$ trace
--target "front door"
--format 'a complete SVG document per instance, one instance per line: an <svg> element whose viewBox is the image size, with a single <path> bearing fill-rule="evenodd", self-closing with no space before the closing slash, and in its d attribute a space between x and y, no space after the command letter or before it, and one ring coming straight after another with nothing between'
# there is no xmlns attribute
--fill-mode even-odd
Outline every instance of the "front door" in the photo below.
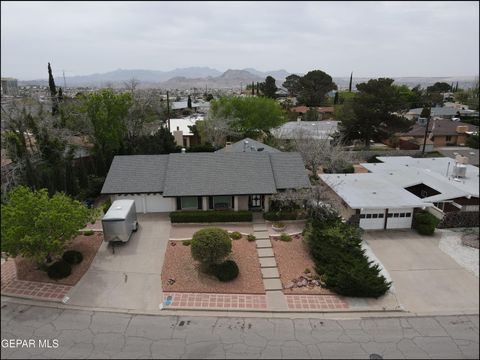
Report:
<svg viewBox="0 0 480 360"><path fill-rule="evenodd" d="M250 195L249 198L249 208L252 210L261 210L262 208L263 196L261 195Z"/></svg>

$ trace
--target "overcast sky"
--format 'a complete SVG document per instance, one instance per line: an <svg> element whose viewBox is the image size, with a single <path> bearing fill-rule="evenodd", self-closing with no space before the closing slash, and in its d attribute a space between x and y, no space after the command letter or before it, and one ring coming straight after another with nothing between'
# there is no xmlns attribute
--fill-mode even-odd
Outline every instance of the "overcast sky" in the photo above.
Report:
<svg viewBox="0 0 480 360"><path fill-rule="evenodd" d="M479 2L184 2L1 2L1 70L2 76L11 76L21 79L47 78L47 62L51 62L57 77L64 69L67 76L84 75L122 69L170 70L178 67L207 66L221 71L251 67L264 71L278 69L301 73L318 68L334 76L348 76L352 70L356 76L462 76L479 74Z"/></svg>

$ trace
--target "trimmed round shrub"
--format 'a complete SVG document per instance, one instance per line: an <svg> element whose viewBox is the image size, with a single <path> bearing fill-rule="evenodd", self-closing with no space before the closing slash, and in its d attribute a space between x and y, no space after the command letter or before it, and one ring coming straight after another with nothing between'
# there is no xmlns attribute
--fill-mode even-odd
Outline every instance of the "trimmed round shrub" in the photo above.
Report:
<svg viewBox="0 0 480 360"><path fill-rule="evenodd" d="M233 231L230 235L231 239L236 240L240 239L242 236L240 232L236 231L234 233Z"/></svg>
<svg viewBox="0 0 480 360"><path fill-rule="evenodd" d="M231 281L238 277L239 271L238 265L232 260L228 260L220 264L217 264L213 265L211 270L212 272L220 281L225 282Z"/></svg>
<svg viewBox="0 0 480 360"><path fill-rule="evenodd" d="M287 242L292 241L292 237L286 233L282 233L280 236L280 240L283 241Z"/></svg>
<svg viewBox="0 0 480 360"><path fill-rule="evenodd" d="M227 231L216 227L208 227L195 232L191 241L191 254L194 259L206 265L217 264L221 263L231 252L232 248L232 243L229 235Z"/></svg>
<svg viewBox="0 0 480 360"><path fill-rule="evenodd" d="M70 264L63 260L60 260L48 267L47 272L48 277L52 279L61 279L67 277L71 274L72 269Z"/></svg>
<svg viewBox="0 0 480 360"><path fill-rule="evenodd" d="M419 234L424 235L433 235L436 227L438 225L439 221L436 217L428 212L424 211L415 214L415 228Z"/></svg>
<svg viewBox="0 0 480 360"><path fill-rule="evenodd" d="M88 230L84 231L83 235L88 236L92 236L94 233L94 231L92 230Z"/></svg>
<svg viewBox="0 0 480 360"><path fill-rule="evenodd" d="M81 252L74 250L68 250L63 253L62 258L64 261L72 265L81 263L83 260L83 256Z"/></svg>
<svg viewBox="0 0 480 360"><path fill-rule="evenodd" d="M255 235L251 234L250 233L247 237L247 240L250 241L255 241L256 239Z"/></svg>

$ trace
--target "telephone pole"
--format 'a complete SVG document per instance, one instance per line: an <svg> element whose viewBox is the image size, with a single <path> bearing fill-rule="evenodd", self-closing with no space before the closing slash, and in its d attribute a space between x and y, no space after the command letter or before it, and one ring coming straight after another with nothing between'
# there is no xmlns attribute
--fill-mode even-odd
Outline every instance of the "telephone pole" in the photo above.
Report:
<svg viewBox="0 0 480 360"><path fill-rule="evenodd" d="M167 123L168 129L170 132L170 114L169 97L169 91L167 91Z"/></svg>

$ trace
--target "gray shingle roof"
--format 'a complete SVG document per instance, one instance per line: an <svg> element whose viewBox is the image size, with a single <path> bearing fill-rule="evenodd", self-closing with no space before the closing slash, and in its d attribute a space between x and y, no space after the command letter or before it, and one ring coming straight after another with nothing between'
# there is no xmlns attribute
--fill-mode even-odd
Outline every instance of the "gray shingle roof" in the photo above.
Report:
<svg viewBox="0 0 480 360"><path fill-rule="evenodd" d="M135 193L162 192L164 187L165 174L167 167L169 155L130 155L128 156L115 156L103 186L101 193L106 194Z"/></svg>
<svg viewBox="0 0 480 360"><path fill-rule="evenodd" d="M115 156L101 192L103 194L160 192L165 196L196 196L221 195L274 194L278 189L297 188L302 188L310 186L306 171L301 156L297 153L239 152L227 152L223 153L196 153L161 155Z"/></svg>
<svg viewBox="0 0 480 360"><path fill-rule="evenodd" d="M165 183L164 196L217 195L264 194L271 194L276 192L275 184L268 154L256 153L191 153L189 154L171 154Z"/></svg>
<svg viewBox="0 0 480 360"><path fill-rule="evenodd" d="M277 153L270 154L270 158L277 190L278 189L301 188L310 187L310 182L305 169L303 160L300 154L301 153L287 152Z"/></svg>
<svg viewBox="0 0 480 360"><path fill-rule="evenodd" d="M234 152L255 152L259 150L257 149L263 148L262 152L278 153L281 151L277 149L257 141L249 138L244 138L246 139L241 140L230 145L228 149L226 147L216 151L217 153ZM248 141L248 144L245 144L245 141Z"/></svg>

